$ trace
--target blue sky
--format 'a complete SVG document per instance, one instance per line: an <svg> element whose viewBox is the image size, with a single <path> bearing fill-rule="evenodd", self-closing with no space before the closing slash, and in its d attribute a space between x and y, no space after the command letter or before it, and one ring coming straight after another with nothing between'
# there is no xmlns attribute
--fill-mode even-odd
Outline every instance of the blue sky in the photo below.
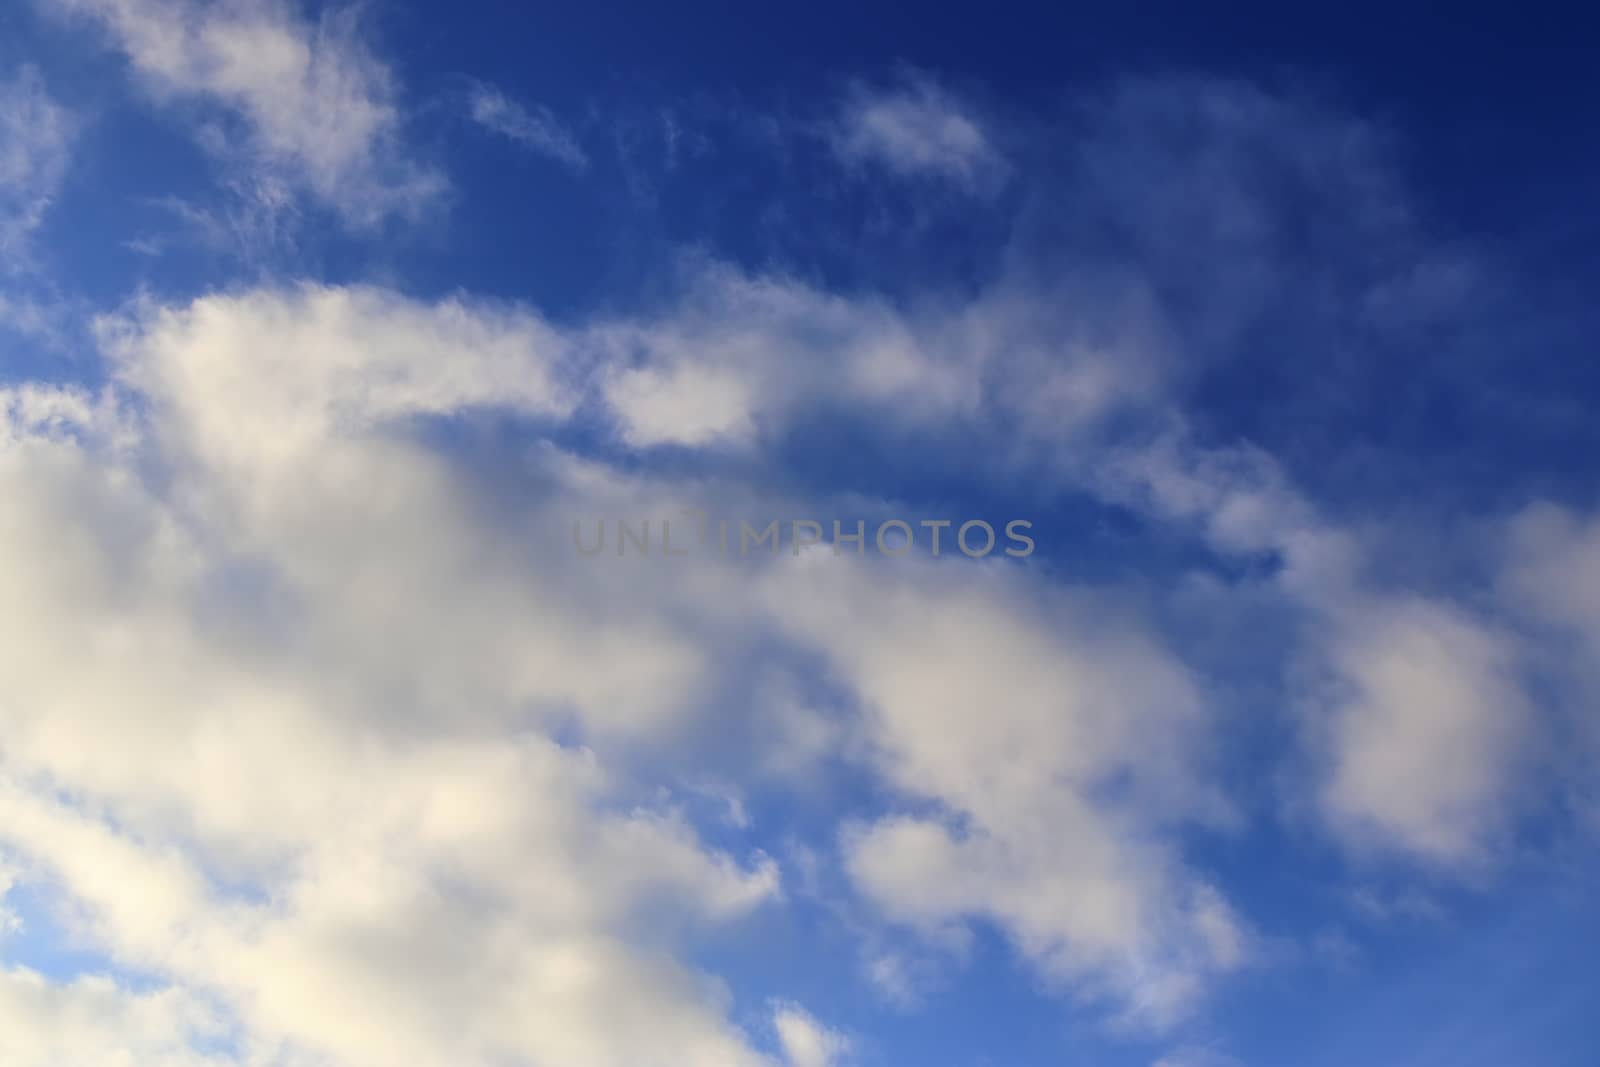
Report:
<svg viewBox="0 0 1600 1067"><path fill-rule="evenodd" d="M1595 1057L1600 646L1595 141L1586 132L1599 99L1580 14L1551 7L1437 17L1399 6L934 6L911 16L888 5L720 6L323 5L285 0L25 0L0 12L0 985L0 1063L22 1067L1264 1067L1580 1067ZM620 554L620 519L684 542L699 521L781 530L777 551ZM953 548L957 527L982 520L1001 533L991 554ZM914 532L906 555L877 551L873 532L896 518ZM610 532L606 552L578 552L573 527ZM1011 521L1027 522L1032 551L1006 555Z"/></svg>

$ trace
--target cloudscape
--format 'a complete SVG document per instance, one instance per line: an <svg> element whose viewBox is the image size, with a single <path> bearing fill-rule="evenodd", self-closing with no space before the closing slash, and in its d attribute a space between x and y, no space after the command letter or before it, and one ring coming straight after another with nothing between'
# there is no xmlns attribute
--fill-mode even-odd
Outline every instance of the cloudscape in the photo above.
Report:
<svg viewBox="0 0 1600 1067"><path fill-rule="evenodd" d="M0 10L0 1067L1592 1067L1600 1041L1600 476L1596 82L1579 12L1532 9L1434 20L1404 6L987 5L452 4L294 0L13 0Z"/></svg>

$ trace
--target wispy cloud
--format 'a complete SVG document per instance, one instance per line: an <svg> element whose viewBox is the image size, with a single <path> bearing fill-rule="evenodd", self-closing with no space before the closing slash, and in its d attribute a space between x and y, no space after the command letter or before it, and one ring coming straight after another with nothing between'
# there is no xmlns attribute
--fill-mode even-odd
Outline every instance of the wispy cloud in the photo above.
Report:
<svg viewBox="0 0 1600 1067"><path fill-rule="evenodd" d="M445 189L443 176L412 158L402 138L403 121L394 74L360 37L361 26L353 10L330 10L314 23L284 0L250 4L209 4L186 0L43 0L50 9L96 22L127 58L139 80L160 100L193 100L221 107L243 122L243 133L236 136L213 124L199 129L198 136L229 163L306 193L338 212L353 226L372 226L393 215L416 216Z"/></svg>
<svg viewBox="0 0 1600 1067"><path fill-rule="evenodd" d="M43 219L66 173L77 125L70 113L50 96L37 69L25 67L11 79L0 82L0 270L17 267L25 257L30 238Z"/></svg>
<svg viewBox="0 0 1600 1067"><path fill-rule="evenodd" d="M547 156L575 170L581 171L588 166L589 158L575 138L547 108L519 103L492 86L477 82L472 88L468 97L468 113L473 122L512 141L525 149Z"/></svg>
<svg viewBox="0 0 1600 1067"><path fill-rule="evenodd" d="M847 164L877 166L904 177L937 178L973 191L989 188L1006 172L1007 166L977 110L926 76L914 76L902 84L886 88L857 85L847 96L837 116L825 129L836 155Z"/></svg>

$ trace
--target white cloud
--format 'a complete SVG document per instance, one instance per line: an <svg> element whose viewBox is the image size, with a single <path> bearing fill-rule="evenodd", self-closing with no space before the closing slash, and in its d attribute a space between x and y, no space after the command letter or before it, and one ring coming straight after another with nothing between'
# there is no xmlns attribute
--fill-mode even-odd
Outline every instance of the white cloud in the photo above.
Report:
<svg viewBox="0 0 1600 1067"><path fill-rule="evenodd" d="M252 1039L351 1065L461 1063L517 1056L535 1064L763 1064L727 1015L727 994L672 960L667 935L637 936L647 914L673 928L733 920L778 895L777 870L759 854L738 859L705 847L671 806L646 805L607 769L610 740L647 746L683 721L746 633L767 634L828 660L865 709L872 768L916 811L863 826L846 840L854 881L893 920L925 928L994 921L1051 980L1141 1023L1168 1023L1248 954L1242 922L1174 850L1169 833L1219 804L1202 779L1205 720L1192 679L1133 623L1089 626L1096 604L1032 593L1015 575L979 568L879 572L838 559L826 579L787 556L753 575L720 567L571 568L564 521L572 514L671 514L670 489L541 447L491 488L429 423L491 409L546 427L580 409L587 388L612 390L611 346L633 337L676 359L707 340L713 367L753 336L777 345L782 321L811 322L816 352L834 335L860 354L846 383L785 363L781 346L758 353L756 382L794 380L829 402L854 394L909 415L971 404L954 384L972 373L958 349L922 350L896 314L780 285L728 279L669 319L561 331L521 310L455 301L425 304L377 289L305 287L215 295L175 309L143 304L100 325L115 381L104 397L34 386L6 393L0 445L0 562L22 579L5 587L0 666L8 680L0 822L7 845L74 902L79 931L123 963L218 1001ZM808 730L821 759L843 732L792 722L774 709L775 738ZM539 731L575 718L595 751L561 748ZM786 394L761 383L754 394L783 414ZM791 1018L791 1058L812 1047Z"/></svg>
<svg viewBox="0 0 1600 1067"><path fill-rule="evenodd" d="M893 815L847 832L844 845L851 878L889 917L933 933L974 918L995 922L1048 979L1141 1025L1168 1025L1192 1008L1210 979L1246 962L1248 935L1221 897L1181 863L1162 832L1192 818L1221 815L1218 799L1202 781L1204 717L1193 682L1170 656L1087 600L1042 597L1002 570L897 567L891 574L830 557L817 567L796 563L796 573L771 591L776 611L806 640L817 643L866 708L878 773L912 804L935 802L939 813Z"/></svg>
<svg viewBox="0 0 1600 1067"><path fill-rule="evenodd" d="M1325 724L1331 768L1321 796L1322 807L1338 829L1356 842L1377 841L1439 863L1458 864L1481 862L1505 829L1530 713L1517 676L1515 647L1508 637L1451 608L1426 602L1390 599L1355 611L1334 638L1331 656L1338 678L1328 700L1332 721Z"/></svg>
<svg viewBox="0 0 1600 1067"><path fill-rule="evenodd" d="M1547 502L1530 506L1511 521L1501 567L1500 588L1505 602L1538 634L1537 668L1550 687L1552 734L1561 738L1555 763L1563 768L1571 806L1586 818L1591 829L1600 828L1600 777L1593 772L1600 754L1600 717L1593 712L1600 695L1600 515L1585 515Z"/></svg>
<svg viewBox="0 0 1600 1067"><path fill-rule="evenodd" d="M680 813L630 776L729 685L754 634L816 661L848 700L834 722L779 685L752 693L782 751L759 763L781 781L837 755L864 760L893 805L841 834L845 874L882 917L948 945L972 922L992 923L1046 980L1132 1024L1167 1026L1254 955L1249 925L1180 847L1187 826L1229 818L1207 771L1215 723L1200 682L1113 597L1039 587L1005 568L782 558L755 568L571 567L564 522L572 515L665 514L724 485L679 486L523 440L513 451L466 420L486 412L539 431L598 408L627 446L756 447L820 409L860 416L884 434L1000 429L990 471L1048 454L1048 478L1195 528L1216 552L1279 559L1275 587L1309 623L1300 658L1328 677L1303 721L1319 777L1301 795L1343 839L1454 866L1486 853L1508 808L1525 705L1510 641L1466 607L1377 588L1363 538L1321 517L1267 456L1247 448L1196 448L1168 413L1173 341L1145 286L1000 280L963 305L927 309L703 266L668 309L563 330L524 310L459 299L427 304L379 288L310 286L221 293L175 309L145 303L101 324L114 382L103 396L30 385L0 393L0 570L17 578L0 590L1 841L69 900L74 933L189 996L212 999L257 1046L337 1064L763 1065L729 990L675 959L678 936L781 899L773 863L708 847ZM141 0L74 0L109 24L150 79L172 91L222 96L249 118L253 151L273 165L308 161L313 190L375 180L397 125L386 73L334 25L315 34L286 8L188 10ZM978 120L937 89L918 84L895 95L861 95L840 131L848 158L968 184L1000 165ZM306 109L323 90L388 101L336 151L256 67L292 76ZM843 1038L786 1002L771 1023L791 1067L838 1062ZM1585 603L1532 565L1518 585L1554 615L1585 623ZM1108 456L1094 432L1130 413L1175 430ZM895 956L877 953L876 980L895 996L914 992ZM1556 541L1581 563L1586 541L1564 527ZM314 72L356 56L353 81ZM558 727L590 747L550 741Z"/></svg>
<svg viewBox="0 0 1600 1067"><path fill-rule="evenodd" d="M8 867L3 860L0 860L0 944L9 935L14 933L22 928L22 921L7 905L7 900L14 887L16 878L15 872Z"/></svg>
<svg viewBox="0 0 1600 1067"><path fill-rule="evenodd" d="M789 1067L839 1067L850 1050L850 1042L846 1037L820 1023L800 1006L788 1003L780 1003L774 1007L773 1024Z"/></svg>
<svg viewBox="0 0 1600 1067"><path fill-rule="evenodd" d="M125 379L167 410L166 431L180 433L208 463L261 465L299 458L334 434L354 435L399 419L450 415L476 407L492 407L539 416L564 416L576 401L564 376L567 344L558 333L527 312L449 301L423 306L380 289L307 287L207 298L179 311L145 305L128 318L104 320L100 330Z"/></svg>
<svg viewBox="0 0 1600 1067"><path fill-rule="evenodd" d="M1305 614L1307 638L1295 655L1313 684L1295 681L1291 696L1303 703L1303 742L1320 779L1313 788L1314 805L1331 829L1350 846L1416 858L1442 869L1475 869L1493 859L1513 809L1533 726L1518 642L1465 605L1381 587L1373 577L1372 548L1361 536L1327 521L1297 492L1270 458L1250 447L1203 450L1170 438L1127 452L1102 467L1102 490L1163 516L1194 523L1217 550L1229 554L1277 556L1276 589Z"/></svg>
<svg viewBox="0 0 1600 1067"><path fill-rule="evenodd" d="M599 365L598 388L627 443L639 447L664 444L753 448L818 409L872 416L895 427L935 433L955 422L1011 430L1006 446L1059 445L1119 411L1148 401L1157 391L1164 354L1157 339L1142 328L1140 301L1095 300L1066 283L1049 292L1007 280L952 308L909 309L867 296L847 300L792 279L746 275L723 265L694 264L682 299L664 313L601 324L584 332L582 344Z"/></svg>
<svg viewBox="0 0 1600 1067"><path fill-rule="evenodd" d="M847 97L839 114L827 130L834 151L847 165L877 165L899 176L936 178L976 192L991 187L1008 169L983 121L970 106L926 77L914 77L900 85L884 89L858 85Z"/></svg>
<svg viewBox="0 0 1600 1067"><path fill-rule="evenodd" d="M17 75L0 83L0 270L13 270L26 260L31 233L40 225L65 175L77 126L71 115L49 95L37 70L25 66ZM11 302L0 296L0 319L13 317L5 311Z"/></svg>
<svg viewBox="0 0 1600 1067"><path fill-rule="evenodd" d="M286 188L304 190L358 226L371 226L392 215L415 216L444 189L443 178L411 159L402 140L402 120L393 73L359 38L353 10L331 10L315 23L306 19L291 0L214 5L188 0L41 0L54 10L91 19L104 28L140 79L158 99L197 100L219 105L244 126L243 136L234 136L225 125L203 127L204 139L246 170L248 188L264 190L270 201Z"/></svg>
<svg viewBox="0 0 1600 1067"><path fill-rule="evenodd" d="M745 443L817 406L888 414L896 428L998 420L1030 443L1062 442L1161 393L1161 335L1135 299L1092 331L1013 284L933 314L710 268L667 313L561 330L522 310L459 301L425 304L377 289L308 287L217 295L183 308L137 307L101 331L137 418L104 400L38 390L8 399L12 511L0 547L11 559L51 559L17 595L49 606L0 660L27 699L7 724L19 761L93 797L180 853L176 870L140 875L133 855L117 882L162 885L135 911L122 911L66 842L87 839L86 854L118 847L105 825L20 791L10 821L39 862L100 913L98 934L129 958L224 997L250 1029L364 1064L406 1047L416 1061L517 1052L538 1062L641 1063L652 1026L718 1063L762 1062L698 979L661 952L632 948L626 933L647 902L668 899L689 922L720 921L777 895L776 874L757 856L739 862L705 848L669 808L621 818L601 814L628 795L596 762L522 732L571 714L594 736L655 737L705 693L734 635L757 630L823 657L863 711L849 731L774 713L775 737L801 730L813 763L850 737L904 807L843 835L847 874L880 913L939 942L972 921L994 923L1046 980L1132 1024L1169 1026L1254 953L1248 926L1176 846L1185 823L1228 816L1205 772L1211 722L1197 683L1168 651L1096 597L1038 591L1002 569L784 560L734 584L715 568L570 570L521 541L545 515L675 513L668 488L545 448L529 456L512 500L492 503L428 422L492 408L547 427L601 398L630 445ZM1308 792L1341 837L1459 866L1491 845L1513 778L1520 694L1501 636L1459 608L1369 591L1360 539L1324 521L1259 452L1195 449L1178 433L1096 463L1063 461L1056 477L1199 529L1219 552L1280 555L1280 588L1309 614L1322 644L1304 651L1336 681L1307 734L1322 776ZM189 884L201 863L269 884L287 913L267 916ZM560 1009L525 1031L496 998L509 989ZM351 1021L400 1008L415 1027L380 1038ZM636 1028L602 1023L606 987L627 991ZM426 978L396 975L383 961L400 952L435 962ZM348 871L389 888L351 904ZM245 995L244 966L285 978ZM458 952L510 944L487 970ZM170 915L221 915L175 937ZM465 878L474 907L447 890L445 870ZM272 784L291 763L302 786L286 796ZM360 915L373 916L357 952L344 941ZM1081 406L1037 402L1053 381ZM223 626L222 607L243 594L251 610ZM689 400L709 390L724 401L708 414ZM77 645L86 618L103 637ZM105 532L62 542L64 527Z"/></svg>
<svg viewBox="0 0 1600 1067"><path fill-rule="evenodd" d="M915 975L905 957L891 952L881 952L871 955L865 962L865 976L875 990L887 1003L903 1010L915 1009L921 1002L922 998Z"/></svg>
<svg viewBox="0 0 1600 1067"><path fill-rule="evenodd" d="M1510 597L1537 616L1577 634L1593 655L1600 658L1600 517L1585 517L1554 504L1542 503L1527 508L1513 521L1503 584Z"/></svg>
<svg viewBox="0 0 1600 1067"><path fill-rule="evenodd" d="M717 370L688 361L666 368L638 368L618 371L607 386L607 399L619 419L625 442L638 448L659 445L704 446L720 439L744 443L754 434L751 388L734 369Z"/></svg>
<svg viewBox="0 0 1600 1067"><path fill-rule="evenodd" d="M59 984L23 968L0 969L0 1059L10 1067L123 1067L134 1062L143 1067L221 1067L232 1059L208 1056L192 1050L196 1042L216 1035L217 1025L203 1006L172 989L149 993L132 993L101 977L87 977Z"/></svg>
<svg viewBox="0 0 1600 1067"><path fill-rule="evenodd" d="M415 420L488 405L545 419L569 410L547 329L530 316L455 303L420 305L378 291L309 289L212 297L180 310L144 307L105 329L119 382L107 400L37 386L5 393L0 426L0 568L21 578L1 591L0 666L9 683L1 708L0 837L27 877L58 888L68 929L130 970L159 976L185 995L213 999L252 1046L348 1067L520 1061L538 1065L755 1067L768 1062L727 1018L727 992L673 960L671 931L734 920L778 895L777 868L758 853L738 859L705 847L672 807L649 804L594 751L556 746L537 729L576 711L593 734L641 729L686 703L709 653L652 615L621 572L573 586L564 558L531 552L527 512L505 526L488 521L450 457L414 432Z"/></svg>
<svg viewBox="0 0 1600 1067"><path fill-rule="evenodd" d="M594 330L590 341L605 357L599 386L627 441L634 445L727 443L752 446L762 426L777 428L818 400L849 404L899 404L903 416L926 410L948 410L971 400L972 371L959 355L943 361L920 349L908 324L890 307L869 301L853 302L783 279L751 277L725 267L697 268L685 298L660 317L622 321Z"/></svg>
<svg viewBox="0 0 1600 1067"><path fill-rule="evenodd" d="M471 90L468 99L468 112L471 119L482 127L507 138L524 148L549 157L577 171L587 169L589 159L572 134L545 108L528 106L515 101L496 88L477 83Z"/></svg>

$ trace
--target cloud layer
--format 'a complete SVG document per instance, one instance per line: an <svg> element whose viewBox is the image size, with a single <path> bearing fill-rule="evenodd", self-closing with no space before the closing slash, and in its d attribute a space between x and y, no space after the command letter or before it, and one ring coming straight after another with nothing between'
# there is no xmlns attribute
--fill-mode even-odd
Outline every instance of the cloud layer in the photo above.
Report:
<svg viewBox="0 0 1600 1067"><path fill-rule="evenodd" d="M1432 554L1404 504L1330 493L1308 440L1337 433L1381 366L1469 307L1485 265L1430 231L1405 194L1381 129L1314 99L1204 78L1132 79L1106 86L1049 123L1005 113L915 71L890 82L857 81L760 142L845 204L892 202L934 234L951 213L996 212L999 240L935 284L936 264L877 283L681 244L645 294L555 311L430 284L249 275L201 288L139 286L95 317L79 376L27 368L0 380L0 942L42 919L91 963L0 967L0 1058L8 1063L270 1067L843 1067L881 1055L870 1039L727 947L782 931L839 935L855 979L910 1012L993 939L1029 982L1104 1030L1181 1046L1159 1063L1235 1062L1185 1029L1240 973L1348 940L1264 909L1239 856L1286 835L1373 900L1369 879L1444 890L1488 884L1517 857L1522 823L1552 804L1593 812L1591 697L1600 690L1600 524L1577 505L1546 500L1480 519L1472 545ZM212 152L225 184L277 207L315 204L357 235L428 214L448 182L407 143L406 92L351 10L159 0L51 0L46 6L118 50L143 93ZM860 554L825 543L739 556L582 556L570 540L574 522L753 520L997 517L1036 517L1037 558ZM0 86L0 272L24 260L61 185L78 125L30 67ZM473 124L598 182L608 161L528 98L473 80L465 104ZM811 958L794 985L825 996L836 973Z"/></svg>

